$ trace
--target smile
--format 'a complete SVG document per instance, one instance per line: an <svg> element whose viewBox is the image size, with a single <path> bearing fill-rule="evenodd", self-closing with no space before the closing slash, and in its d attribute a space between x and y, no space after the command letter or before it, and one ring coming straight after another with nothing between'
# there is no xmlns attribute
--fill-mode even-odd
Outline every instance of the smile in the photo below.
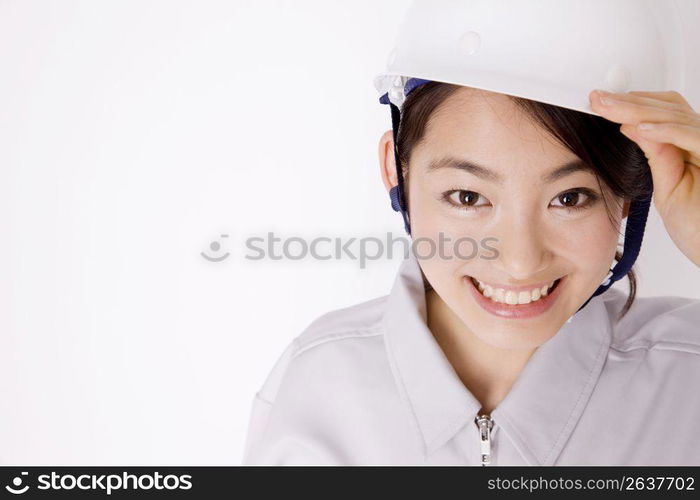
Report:
<svg viewBox="0 0 700 500"><path fill-rule="evenodd" d="M470 276L465 276L464 280L470 289L478 304L488 312L498 316L513 319L523 319L535 317L547 311L553 304L561 293L562 288L566 281L567 276L555 280L549 284L545 284L540 287L520 287L516 289L500 288L485 284Z"/></svg>

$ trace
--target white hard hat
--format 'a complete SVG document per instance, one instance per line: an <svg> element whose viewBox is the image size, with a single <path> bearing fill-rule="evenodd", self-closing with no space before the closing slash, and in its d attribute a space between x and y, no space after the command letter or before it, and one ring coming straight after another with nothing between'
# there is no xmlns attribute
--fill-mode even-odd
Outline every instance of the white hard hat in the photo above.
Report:
<svg viewBox="0 0 700 500"><path fill-rule="evenodd" d="M388 58L386 71L375 78L375 86L381 94L388 93L390 101L400 107L404 99L404 85L411 78L459 84L530 99L593 114L588 97L591 90L598 88L615 92L634 90L655 91L675 90L683 94L688 86L688 66L698 66L698 42L690 40L690 30L683 28L682 16L686 12L700 13L697 0L541 0L415 0L404 16L396 43Z"/></svg>
<svg viewBox="0 0 700 500"><path fill-rule="evenodd" d="M590 108L589 93L596 88L613 92L674 90L682 94L700 86L700 40L695 24L700 22L700 0L414 0L404 17L397 41L388 59L386 71L375 78L374 83L381 95L380 103L390 105L398 183L390 191L391 207L402 214L407 234L411 233L397 143L402 103L412 90L430 81L446 82L524 98L599 116ZM625 231L624 252L597 290L579 309L583 309L592 298L604 292L632 268L641 246L653 190L651 175L647 175L648 195L631 202Z"/></svg>

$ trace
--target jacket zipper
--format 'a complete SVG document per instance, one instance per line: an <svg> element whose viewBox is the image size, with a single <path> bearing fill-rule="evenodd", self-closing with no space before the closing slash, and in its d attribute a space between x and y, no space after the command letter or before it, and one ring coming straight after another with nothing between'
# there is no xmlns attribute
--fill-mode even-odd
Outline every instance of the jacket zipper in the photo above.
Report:
<svg viewBox="0 0 700 500"><path fill-rule="evenodd" d="M491 464L491 430L493 426L493 419L487 414L476 415L475 422L479 431L481 452L481 465L484 466Z"/></svg>

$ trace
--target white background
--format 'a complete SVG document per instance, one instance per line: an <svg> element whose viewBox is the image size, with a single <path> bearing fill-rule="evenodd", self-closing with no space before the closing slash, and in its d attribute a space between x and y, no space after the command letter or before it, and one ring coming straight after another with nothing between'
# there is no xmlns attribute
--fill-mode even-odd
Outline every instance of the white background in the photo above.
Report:
<svg viewBox="0 0 700 500"><path fill-rule="evenodd" d="M0 464L57 465L225 465L240 463L252 398L285 346L320 314L389 293L400 258L382 259L360 269L357 261L249 261L244 241L248 236L350 237L404 235L400 214L393 212L378 173L377 141L390 124L388 107L380 105L371 79L383 70L405 5L404 1L122 1L0 1L0 397ZM639 295L679 295L700 298L700 271L676 249L653 210L638 265ZM199 255L217 240L232 255L220 263L208 262Z"/></svg>

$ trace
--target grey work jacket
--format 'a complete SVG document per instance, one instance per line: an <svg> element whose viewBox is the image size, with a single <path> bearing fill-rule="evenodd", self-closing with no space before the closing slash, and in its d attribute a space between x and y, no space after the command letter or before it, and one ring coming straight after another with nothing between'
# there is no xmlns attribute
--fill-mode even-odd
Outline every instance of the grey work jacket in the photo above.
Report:
<svg viewBox="0 0 700 500"><path fill-rule="evenodd" d="M591 465L700 465L700 300L673 296L637 298L628 313L616 324L615 319L627 296L613 287L592 300L533 354L507 395L490 415L490 431L474 422L481 405L462 383L426 324L425 290L418 262L412 254L402 263L390 294L322 315L287 346L258 392L254 395L242 464L338 464Z"/></svg>

